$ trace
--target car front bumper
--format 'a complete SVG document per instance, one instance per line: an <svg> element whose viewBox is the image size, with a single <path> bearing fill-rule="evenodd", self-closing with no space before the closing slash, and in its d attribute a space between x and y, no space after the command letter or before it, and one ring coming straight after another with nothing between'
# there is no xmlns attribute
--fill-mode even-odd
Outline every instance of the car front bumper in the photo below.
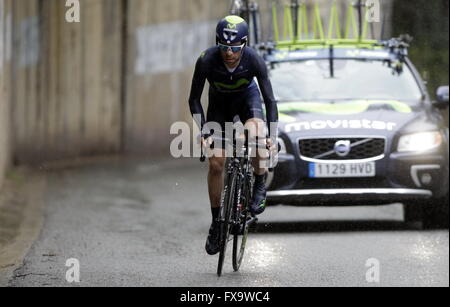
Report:
<svg viewBox="0 0 450 307"><path fill-rule="evenodd" d="M396 202L408 200L428 199L432 197L432 191L421 189L382 188L364 189L358 189L308 189L286 190L269 191L267 194L267 199L274 202L297 205L315 205L322 204L339 206L360 204L382 204L386 202Z"/></svg>
<svg viewBox="0 0 450 307"><path fill-rule="evenodd" d="M443 149L422 153L410 153L406 154L392 153L386 155L381 159L376 161L376 177L368 178L329 178L325 179L309 178L308 172L309 162L302 160L299 156L286 154L280 155L277 166L274 171L267 197L270 205L280 203L300 206L329 205L333 206L358 205L379 205L396 202L415 201L420 201L425 204L424 200L443 197L448 194L449 171L448 166L448 156Z"/></svg>

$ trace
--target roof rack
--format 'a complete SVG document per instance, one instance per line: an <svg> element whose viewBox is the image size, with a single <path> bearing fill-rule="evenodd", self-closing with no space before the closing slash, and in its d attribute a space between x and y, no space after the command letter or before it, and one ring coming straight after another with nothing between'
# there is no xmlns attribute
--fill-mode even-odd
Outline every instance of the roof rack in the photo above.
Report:
<svg viewBox="0 0 450 307"><path fill-rule="evenodd" d="M403 58L407 56L407 51L413 38L413 37L407 34L403 34L396 38L391 38L390 40L382 41L378 44L388 49L393 53L397 53L398 55L403 57Z"/></svg>

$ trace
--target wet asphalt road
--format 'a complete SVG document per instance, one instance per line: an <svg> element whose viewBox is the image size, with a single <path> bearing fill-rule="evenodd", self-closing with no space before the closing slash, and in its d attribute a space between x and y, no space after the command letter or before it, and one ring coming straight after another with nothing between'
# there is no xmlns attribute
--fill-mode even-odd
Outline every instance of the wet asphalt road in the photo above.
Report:
<svg viewBox="0 0 450 307"><path fill-rule="evenodd" d="M47 184L45 222L41 234L24 260L24 265L15 272L9 286L254 286L449 286L449 230L419 231L407 229L402 222L402 209L400 205L377 207L319 208L270 207L261 217L258 229L249 236L248 248L241 270L236 274L232 270L230 253L227 258L222 278L215 276L217 256L208 256L203 249L210 220L206 183L206 164L201 164L193 158L171 162L129 161L105 162L72 169L47 171ZM66 280L66 261L71 257L80 261L81 280L79 284L69 284ZM369 283L366 279L366 261L371 258L378 259L380 266L380 283Z"/></svg>

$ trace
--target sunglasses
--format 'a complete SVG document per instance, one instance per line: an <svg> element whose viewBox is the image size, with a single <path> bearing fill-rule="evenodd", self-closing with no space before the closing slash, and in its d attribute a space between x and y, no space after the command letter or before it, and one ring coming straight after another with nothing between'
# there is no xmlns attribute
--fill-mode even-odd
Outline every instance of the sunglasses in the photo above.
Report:
<svg viewBox="0 0 450 307"><path fill-rule="evenodd" d="M232 46L226 45L219 43L218 42L218 46L221 51L227 52L231 49L232 52L235 53L236 53L242 50L245 45L245 43L239 46Z"/></svg>

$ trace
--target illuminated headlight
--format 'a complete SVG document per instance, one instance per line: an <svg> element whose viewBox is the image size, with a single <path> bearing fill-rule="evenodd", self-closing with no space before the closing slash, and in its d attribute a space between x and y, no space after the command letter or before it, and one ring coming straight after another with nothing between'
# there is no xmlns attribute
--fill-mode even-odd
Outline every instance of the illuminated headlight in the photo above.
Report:
<svg viewBox="0 0 450 307"><path fill-rule="evenodd" d="M442 137L441 133L436 131L432 132L428 132L418 133L407 135L402 136L399 141L398 148L398 152L426 151L432 149L439 147L442 143Z"/></svg>
<svg viewBox="0 0 450 307"><path fill-rule="evenodd" d="M277 137L279 138L277 139L280 146L280 152L278 153L282 154L286 154L287 152L285 143L281 137Z"/></svg>

